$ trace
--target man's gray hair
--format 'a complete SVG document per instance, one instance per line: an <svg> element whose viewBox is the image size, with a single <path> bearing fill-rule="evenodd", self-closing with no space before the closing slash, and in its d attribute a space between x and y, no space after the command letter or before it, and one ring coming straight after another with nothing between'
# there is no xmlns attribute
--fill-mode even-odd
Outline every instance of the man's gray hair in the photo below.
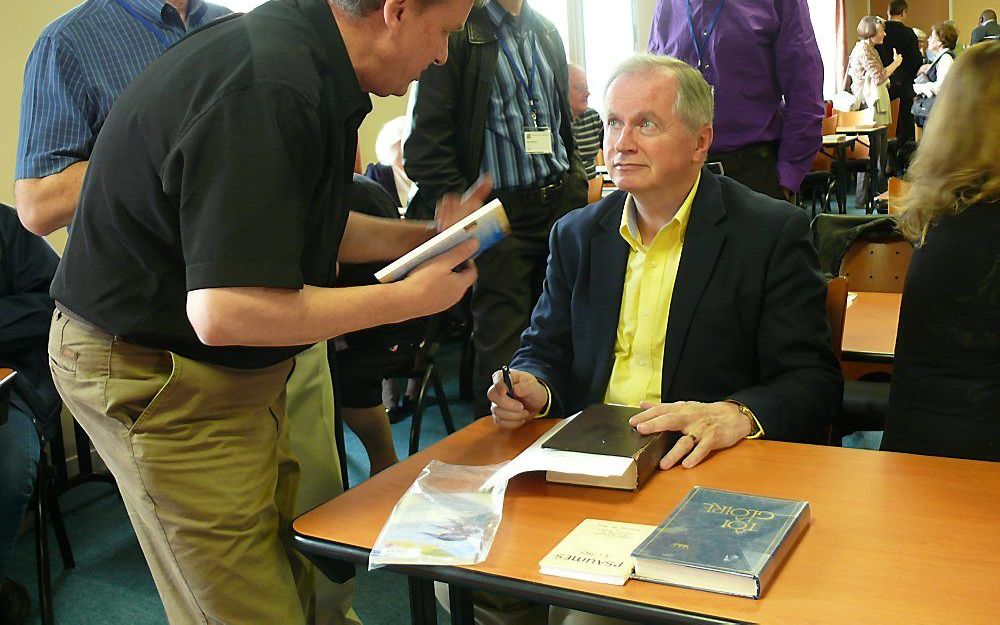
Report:
<svg viewBox="0 0 1000 625"><path fill-rule="evenodd" d="M714 102L712 90L700 72L683 61L670 56L646 54L637 54L618 65L612 72L605 86L605 98L611 85L617 78L627 75L658 73L675 78L677 83L677 93L674 105L674 112L691 132L698 132L703 126L712 124L714 112Z"/></svg>

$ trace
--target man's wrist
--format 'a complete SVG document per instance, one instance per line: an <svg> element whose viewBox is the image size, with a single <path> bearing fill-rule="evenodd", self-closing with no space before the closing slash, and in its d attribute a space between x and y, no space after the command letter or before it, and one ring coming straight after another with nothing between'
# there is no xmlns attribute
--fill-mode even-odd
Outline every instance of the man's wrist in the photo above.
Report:
<svg viewBox="0 0 1000 625"><path fill-rule="evenodd" d="M547 384L542 380L536 377L536 381L545 389L546 395L546 399L545 403L534 418L542 418L548 416L552 405L552 396L551 391Z"/></svg>
<svg viewBox="0 0 1000 625"><path fill-rule="evenodd" d="M762 437L764 433L763 428L756 416L750 408L741 402L731 399L726 399L725 402L732 404L737 408L741 415L747 418L749 426L749 434L744 437L747 439L754 439Z"/></svg>

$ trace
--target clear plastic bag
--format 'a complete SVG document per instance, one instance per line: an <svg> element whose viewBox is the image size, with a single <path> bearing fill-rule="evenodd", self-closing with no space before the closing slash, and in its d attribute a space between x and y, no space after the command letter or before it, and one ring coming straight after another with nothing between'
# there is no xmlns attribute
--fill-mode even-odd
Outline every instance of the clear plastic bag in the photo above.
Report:
<svg viewBox="0 0 1000 625"><path fill-rule="evenodd" d="M507 481L486 483L504 464L477 466L451 465L434 460L428 464L396 505L376 541L369 558L369 571L389 564L424 565L469 565L483 561L488 555L501 520Z"/></svg>

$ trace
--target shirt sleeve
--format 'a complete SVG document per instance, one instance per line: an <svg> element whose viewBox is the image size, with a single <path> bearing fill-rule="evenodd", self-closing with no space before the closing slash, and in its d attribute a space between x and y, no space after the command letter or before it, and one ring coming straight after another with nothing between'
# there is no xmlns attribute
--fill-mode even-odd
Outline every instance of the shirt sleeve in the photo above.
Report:
<svg viewBox="0 0 1000 625"><path fill-rule="evenodd" d="M779 0L781 9L781 23L774 49L777 77L784 99L781 136L777 160L777 169L779 184L796 192L822 145L822 121L825 113L822 86L824 70L807 6L805 0Z"/></svg>
<svg viewBox="0 0 1000 625"><path fill-rule="evenodd" d="M323 136L315 107L288 88L257 86L225 95L185 131L167 155L161 173L164 191L179 205L179 224L187 290L232 287L267 287L297 289L303 286L301 259L310 200L320 184L329 184L334 172L320 172L325 155L317 137Z"/></svg>
<svg viewBox="0 0 1000 625"><path fill-rule="evenodd" d="M5 291L0 298L0 352L12 353L43 345L48 332L54 305L49 293L49 288L58 263L58 257L46 241L24 229L13 210L5 206L0 206L0 225L3 229L0 253L3 274L0 279Z"/></svg>
<svg viewBox="0 0 1000 625"><path fill-rule="evenodd" d="M914 84L914 90L916 94L927 96L929 97L937 95L948 73L953 62L954 62L950 54L942 54L942 57L937 61L936 70L936 81L932 82Z"/></svg>
<svg viewBox="0 0 1000 625"><path fill-rule="evenodd" d="M36 43L26 63L21 101L19 135L14 179L39 178L58 173L74 163L89 159L97 134L92 122L96 115L95 101L77 54L70 44L57 36L42 35Z"/></svg>

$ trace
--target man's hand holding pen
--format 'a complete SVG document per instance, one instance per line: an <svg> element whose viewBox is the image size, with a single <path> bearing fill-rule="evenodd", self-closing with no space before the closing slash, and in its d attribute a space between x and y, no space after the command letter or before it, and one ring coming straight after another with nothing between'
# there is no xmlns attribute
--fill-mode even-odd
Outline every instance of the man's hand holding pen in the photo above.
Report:
<svg viewBox="0 0 1000 625"><path fill-rule="evenodd" d="M545 407L549 399L547 390L537 378L530 373L504 368L493 373L493 383L487 393L491 403L491 412L495 423L501 428L513 429L536 417Z"/></svg>

